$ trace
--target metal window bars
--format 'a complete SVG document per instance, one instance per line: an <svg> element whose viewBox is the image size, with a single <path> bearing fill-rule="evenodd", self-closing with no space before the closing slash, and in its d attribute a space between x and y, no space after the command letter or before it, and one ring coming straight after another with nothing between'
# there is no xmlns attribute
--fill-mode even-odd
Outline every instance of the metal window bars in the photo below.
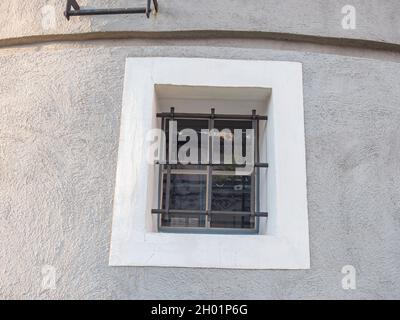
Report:
<svg viewBox="0 0 400 320"><path fill-rule="evenodd" d="M146 7L130 8L119 8L97 9L85 9L81 8L76 0L67 0L66 9L64 15L68 21L71 16L76 16L99 15L103 15L126 14L146 14L147 18L149 18L152 11L151 2L153 2L155 12L158 12L158 0L147 0Z"/></svg>
<svg viewBox="0 0 400 320"><path fill-rule="evenodd" d="M212 135L210 134L208 138L208 162L204 164L185 164L185 168L193 165L207 167L206 202L206 210L178 210L170 209L171 173L172 166L179 164L179 163L167 161L156 161L155 165L159 165L158 208L151 211L153 215L166 215L171 214L179 216L205 216L206 220L213 215L222 215L260 217L268 217L268 213L258 211L259 207L259 198L256 194L259 190L259 174L256 174L256 170L263 168L268 168L268 163L264 163L260 162L259 144L259 121L268 119L267 116L256 115L256 110L252 110L252 115L224 114L216 114L214 107L209 114L197 113L176 113L173 107L169 112L156 113L156 117L161 118L162 124L162 129L166 128L167 118L171 121L178 119L192 119L196 120L203 119L208 119L209 124L208 129L211 131L214 127L214 122L216 119L225 120L247 120L251 121L255 139L253 151L254 157L253 169L251 175L251 190L250 211L222 211L212 210L212 186L213 166L220 166L238 167L243 165L236 164L212 163ZM165 204L163 210L161 207L163 176L166 168ZM206 224L206 228L201 229L214 229ZM186 227L181 228L186 230Z"/></svg>

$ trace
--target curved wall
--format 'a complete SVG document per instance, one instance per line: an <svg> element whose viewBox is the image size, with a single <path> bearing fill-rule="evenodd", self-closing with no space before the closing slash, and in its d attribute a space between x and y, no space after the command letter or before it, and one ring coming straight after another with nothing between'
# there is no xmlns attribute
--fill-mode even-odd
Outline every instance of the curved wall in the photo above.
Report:
<svg viewBox="0 0 400 320"><path fill-rule="evenodd" d="M343 30L340 23L342 15L337 1L260 1L260 9L250 1L160 1L160 14L148 20L141 16L74 18L68 23L61 16L65 1L56 1L57 25L53 31L41 30L40 13L35 5L51 5L53 1L14 1L1 5L0 46L0 204L0 298L227 298L284 299L299 298L400 298L400 221L399 216L400 162L400 82L399 27L396 18L400 8L398 1L354 1L358 19L357 30ZM299 271L272 270L260 271L163 268L114 268L108 266L108 261L125 58L131 56L160 56L279 60L298 61L303 63L311 266L311 270ZM349 263L357 269L357 290L343 290L341 268ZM57 279L55 289L43 290L41 269L45 265L55 266ZM197 32L179 36L176 31L214 30L206 34ZM88 1L94 6L104 6L106 1ZM111 1L116 7L130 1ZM343 43L342 38L363 40ZM371 49L360 48L373 42ZM302 36L317 36L316 41ZM253 35L260 31L264 32L262 37Z"/></svg>
<svg viewBox="0 0 400 320"><path fill-rule="evenodd" d="M33 1L15 1L3 2L0 6L0 44L21 43L40 40L67 39L110 37L103 33L114 32L113 36L134 37L140 34L151 37L148 33L155 32L161 33L202 31L215 35L219 33L248 32L242 36L304 39L318 41L331 41L339 43L346 39L346 44L361 42L376 42L382 45L389 44L400 45L400 21L398 17L400 10L400 3L396 0L352 0L352 2L332 0L269 0L257 1L223 0L218 1L208 0L199 1L193 0L159 0L160 14L151 16L149 20L143 15L98 16L72 17L69 22L62 16L66 1L62 0L37 0ZM79 0L78 3L83 7L97 8L128 7L144 6L146 0ZM356 28L352 30L342 28L343 13L342 8L350 3L356 10Z"/></svg>

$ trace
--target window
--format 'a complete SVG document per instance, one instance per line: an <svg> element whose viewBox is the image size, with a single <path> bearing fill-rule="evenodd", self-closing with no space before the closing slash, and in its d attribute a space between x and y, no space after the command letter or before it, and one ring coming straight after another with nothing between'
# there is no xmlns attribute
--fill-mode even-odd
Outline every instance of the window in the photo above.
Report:
<svg viewBox="0 0 400 320"><path fill-rule="evenodd" d="M110 256L109 265L114 266L141 266L252 269L308 269L310 265L308 223L302 75L302 65L298 62L149 57L145 58L127 58L126 63L114 200ZM198 143L187 156L191 161L170 162L157 165L146 160L151 144L146 138L149 131L168 127L173 117L179 129L193 129L181 134L198 137ZM243 174L236 157L230 165L225 156L232 153L226 151L220 136L231 138L233 134L220 129L237 129L243 139L243 131L253 127L253 115L259 117L257 126L258 152L250 152L254 158L246 162L255 166L254 174ZM219 133L209 136L201 133L201 129L211 127L211 121ZM216 139L221 143L201 144L199 136ZM179 151L186 142L178 138ZM168 194L170 207L166 213L166 199ZM216 156L220 156L221 164L216 162ZM212 166L207 162L212 154ZM233 140L238 142L238 136L233 135ZM252 197L256 200L252 208ZM212 117L211 108L216 110ZM189 211L198 211L189 215Z"/></svg>
<svg viewBox="0 0 400 320"><path fill-rule="evenodd" d="M257 115L255 109L247 115L227 114L215 114L214 108L207 114L199 114L191 113L176 114L173 107L169 113L159 113L158 117L162 118L162 129L165 134L165 159L158 161L159 168L158 197L158 207L151 212L158 215L158 231L182 232L251 233L257 233L259 228L259 216L267 217L267 212L260 212L259 195L260 177L258 173L261 168L266 168L268 164L259 162L259 137L258 133L259 121L266 121L268 117ZM169 156L175 154L170 150L172 145L176 152L190 142L190 136L183 135L188 130L194 134L194 150L184 149L186 157L189 152L194 153L194 158L184 164L174 160ZM245 159L251 160L248 164Z"/></svg>

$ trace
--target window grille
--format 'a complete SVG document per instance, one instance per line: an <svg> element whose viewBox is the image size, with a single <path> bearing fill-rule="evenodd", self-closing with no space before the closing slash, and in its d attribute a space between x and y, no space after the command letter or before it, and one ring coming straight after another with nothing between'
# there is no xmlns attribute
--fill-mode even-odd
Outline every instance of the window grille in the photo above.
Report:
<svg viewBox="0 0 400 320"><path fill-rule="evenodd" d="M159 166L158 189L158 208L152 210L152 214L157 215L159 231L168 232L199 232L222 233L256 233L258 229L259 217L268 217L268 212L260 212L260 169L269 167L267 163L260 163L259 132L259 121L267 121L267 116L258 115L254 109L250 115L225 114L216 114L212 107L210 114L194 113L176 113L173 107L169 112L158 113L156 117L161 118L161 125L167 137L165 149L166 159L155 162ZM182 128L192 128L201 136L201 129L208 129L210 133L213 128L221 130L225 128L242 130L242 134L247 129L252 129L254 133L253 148L254 156L250 174L236 174L232 170L245 166L234 162L230 163L220 162L214 162L213 134L207 134L207 159L201 162L200 157L204 157L204 151L200 146L199 162L186 164L170 160L169 152L169 129L171 121L176 121L178 133ZM225 145L219 145L220 152Z"/></svg>

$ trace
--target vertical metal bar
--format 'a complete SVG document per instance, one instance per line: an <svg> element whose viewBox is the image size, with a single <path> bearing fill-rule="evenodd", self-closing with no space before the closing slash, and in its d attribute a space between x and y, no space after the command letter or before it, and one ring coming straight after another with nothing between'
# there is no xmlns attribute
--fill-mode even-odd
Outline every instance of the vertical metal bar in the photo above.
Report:
<svg viewBox="0 0 400 320"><path fill-rule="evenodd" d="M260 212L260 168L255 166L254 170L258 170L256 172L256 209L255 207L256 212ZM255 162L258 163L260 162L259 137L259 119L257 119L257 124L255 138L256 157ZM258 232L259 229L259 221L260 221L259 217L255 217L255 225Z"/></svg>
<svg viewBox="0 0 400 320"><path fill-rule="evenodd" d="M268 168L269 164L268 159L268 147L267 143L268 139L268 117L266 121L265 121L263 129L264 131L263 135L265 135L262 142L263 148L266 150L262 152L265 157L265 161L264 159L263 162L267 163L266 169L267 170L262 172L265 174L265 181L263 184L264 186L263 195L265 195L265 203L263 212L264 211L269 212L267 211L268 205ZM268 224L268 215L267 215L262 220L259 216L258 220L260 221L260 220L264 221ZM261 200L259 195L260 209L261 212ZM261 188L261 184L259 184L260 190ZM260 167L259 172L261 172L261 168Z"/></svg>
<svg viewBox="0 0 400 320"><path fill-rule="evenodd" d="M147 18L149 18L151 10L151 0L147 0L146 13L145 11Z"/></svg>
<svg viewBox="0 0 400 320"><path fill-rule="evenodd" d="M260 159L259 144L259 121L257 118L256 123L257 121L255 136L255 147L256 152L255 163L260 163Z"/></svg>
<svg viewBox="0 0 400 320"><path fill-rule="evenodd" d="M255 175L255 171L256 169L253 162L253 167L251 175L251 211L253 218L255 213L256 194L255 187L256 189ZM256 111L257 110L252 110L252 118L253 116L252 123L252 128L254 135L252 143L253 143L253 161L254 163L257 156L257 152L255 144L257 129Z"/></svg>
<svg viewBox="0 0 400 320"><path fill-rule="evenodd" d="M170 109L170 113L168 131L169 140L168 145L168 159L167 163L170 164L174 162L175 163L177 153L175 152L178 150L172 150L172 145L174 148L178 146L175 144L175 140L173 141L172 139L176 139L176 137L172 137L171 134L172 133L171 126L171 121L175 121L175 110L172 106ZM174 155L174 159L172 162L171 156Z"/></svg>
<svg viewBox="0 0 400 320"><path fill-rule="evenodd" d="M170 161L169 156L168 154L168 159L166 167L167 167L167 172L166 191L166 200L165 207L166 211L167 219L169 219L170 197L171 187L171 159ZM169 121L169 126L170 126L171 121L174 121L174 109L175 108L171 107L171 118ZM169 127L169 132L170 133L171 132L171 128ZM169 146L171 146L171 141L169 141ZM169 150L169 154L170 152L172 150Z"/></svg>
<svg viewBox="0 0 400 320"><path fill-rule="evenodd" d="M164 151L165 145L162 143L166 141L160 141L160 151L159 155L160 159L158 161L159 167L158 165L159 171L159 179L158 184L159 182L158 195L158 208L161 209L162 201L162 194L161 189L162 191L162 184L163 180L162 178L163 174L164 164L163 166L164 159L162 159L164 156ZM162 118L161 121L161 128L165 135L165 118Z"/></svg>
<svg viewBox="0 0 400 320"><path fill-rule="evenodd" d="M166 218L169 219L170 198L171 184L171 165L169 164L166 165L167 169L167 176L166 191L166 200L165 206L166 214Z"/></svg>
<svg viewBox="0 0 400 320"><path fill-rule="evenodd" d="M164 157L166 152L165 151L166 146L164 145L166 141L161 141L160 144L160 152L162 151L162 153L158 163L159 163L158 168L159 172L158 185L158 209L162 209L163 187L163 177L164 165L163 163L164 159L160 159ZM161 128L165 135L165 122L166 124L165 118L161 118ZM161 221L162 217L161 213L157 218L158 224L158 229L162 225Z"/></svg>
<svg viewBox="0 0 400 320"><path fill-rule="evenodd" d="M210 228L210 220L211 216L210 215L212 207L212 169L213 171L212 162L212 158L213 152L212 153L213 144L212 146L213 140L213 136L212 131L214 128L214 123L215 109L211 107L211 116L209 120L209 137L208 144L209 142L208 149L208 157L207 178L207 187L206 194L207 198L206 203L206 213L207 211L206 220L206 228Z"/></svg>

